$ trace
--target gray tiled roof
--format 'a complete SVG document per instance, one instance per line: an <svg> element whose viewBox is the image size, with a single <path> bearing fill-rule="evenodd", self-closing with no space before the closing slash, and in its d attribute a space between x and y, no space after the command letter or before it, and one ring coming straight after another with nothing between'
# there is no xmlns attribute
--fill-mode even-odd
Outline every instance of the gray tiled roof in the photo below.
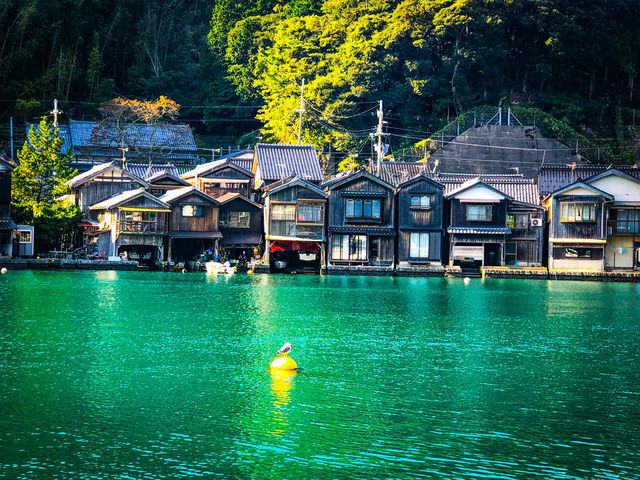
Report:
<svg viewBox="0 0 640 480"><path fill-rule="evenodd" d="M429 166L424 162L392 162L386 161L381 163L381 171L379 177L386 182L392 185L397 186L401 183L414 177L423 172L425 173L429 173Z"/></svg>
<svg viewBox="0 0 640 480"><path fill-rule="evenodd" d="M307 145L291 145L257 144L255 153L257 164L256 175L264 182L271 182L284 179L296 175L310 182L319 183L322 181L322 174L316 150L313 146Z"/></svg>
<svg viewBox="0 0 640 480"><path fill-rule="evenodd" d="M508 196L520 202L536 205L540 204L538 189L537 185L533 179L524 178L522 175L512 174L492 174L479 176L470 174L448 173L427 174L427 175L445 186L444 193L446 195L460 187L464 183L477 178Z"/></svg>
<svg viewBox="0 0 640 480"><path fill-rule="evenodd" d="M577 181L586 179L592 176L607 170L610 166L600 165L579 165L572 171L571 166L544 166L540 169L538 181L541 195L547 195L557 190L573 183ZM636 168L625 166L616 166L615 168L629 175L640 179L640 168Z"/></svg>
<svg viewBox="0 0 640 480"><path fill-rule="evenodd" d="M193 152L197 150L192 132L188 125L183 124L166 126L157 128L147 124L133 124L125 135L125 142L129 141L132 146L147 149L152 147L174 149ZM115 139L118 135L114 135L115 125L96 122L71 120L69 125L73 147L98 147L117 148L121 145Z"/></svg>
<svg viewBox="0 0 640 480"><path fill-rule="evenodd" d="M228 160L246 170L250 172L252 169L253 160L254 156L254 150L250 149L247 149L226 154L216 159L216 161L223 160Z"/></svg>
<svg viewBox="0 0 640 480"><path fill-rule="evenodd" d="M506 227L487 227L465 226L451 226L447 228L447 233L454 233L477 234L511 234L512 232L510 228Z"/></svg>
<svg viewBox="0 0 640 480"><path fill-rule="evenodd" d="M129 159L135 158L140 154L144 156L144 151L149 152L152 147L155 156L165 159L169 159L187 162L193 162L197 160L197 150L194 137L189 126L185 124L171 125L154 129L152 125L142 124L134 124L125 135L125 143L129 150L126 154ZM120 139L113 125L98 122L70 120L69 125L59 125L60 136L64 139L63 152L67 153L71 150L74 155L86 155L94 157L121 158ZM38 128L37 124L27 124L27 133L31 126Z"/></svg>
<svg viewBox="0 0 640 480"><path fill-rule="evenodd" d="M163 171L174 176L179 176L178 170L175 165L167 163L168 164L153 164L149 165L149 163L140 164L136 163L126 163L125 170L143 179L147 179Z"/></svg>

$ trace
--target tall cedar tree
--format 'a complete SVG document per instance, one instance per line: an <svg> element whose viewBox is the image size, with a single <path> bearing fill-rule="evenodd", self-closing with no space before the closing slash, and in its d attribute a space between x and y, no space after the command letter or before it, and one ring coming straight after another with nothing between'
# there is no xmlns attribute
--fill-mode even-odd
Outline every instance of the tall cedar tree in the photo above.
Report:
<svg viewBox="0 0 640 480"><path fill-rule="evenodd" d="M72 231L74 223L80 218L76 205L66 205L56 199L66 192L65 182L78 173L70 168L71 155L62 153L63 140L59 135L59 130L43 118L37 128L31 127L28 134L28 138L17 155L19 164L14 170L12 176L12 215L17 222L35 226L36 251L40 252L68 246L68 239Z"/></svg>

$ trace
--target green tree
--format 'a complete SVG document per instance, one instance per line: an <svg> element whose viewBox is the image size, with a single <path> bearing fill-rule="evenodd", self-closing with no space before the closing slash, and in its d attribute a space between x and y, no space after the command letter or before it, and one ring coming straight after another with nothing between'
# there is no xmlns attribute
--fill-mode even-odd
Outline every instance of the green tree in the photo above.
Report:
<svg viewBox="0 0 640 480"><path fill-rule="evenodd" d="M74 223L79 219L79 213L75 205L66 205L56 199L66 192L65 182L77 173L69 167L71 156L62 152L63 140L59 135L59 131L43 118L37 128L30 127L27 140L17 155L19 165L14 170L12 176L12 215L18 223L34 225L35 229L37 251L44 251L61 247L69 246L69 239Z"/></svg>

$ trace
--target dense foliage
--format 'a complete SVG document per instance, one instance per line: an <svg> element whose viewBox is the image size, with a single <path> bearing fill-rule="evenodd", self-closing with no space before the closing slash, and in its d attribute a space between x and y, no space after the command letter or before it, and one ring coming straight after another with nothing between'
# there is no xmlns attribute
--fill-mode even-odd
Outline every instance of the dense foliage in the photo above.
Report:
<svg viewBox="0 0 640 480"><path fill-rule="evenodd" d="M0 113L0 123L12 112L18 123L48 111L52 97L64 100L66 114L93 116L101 101L118 96L149 99L164 94L182 104L181 118L191 123L197 132L217 135L215 140L237 138L260 127L254 115L263 123L262 139L296 142L300 86L305 78L304 140L320 147L353 152L370 150L368 135L377 120L370 112L382 98L393 148L410 145L468 109L481 105L516 105L540 108L599 141L604 136L621 151L632 133L626 126L635 124L634 109L638 107L637 77L640 48L640 0L427 0L258 0L254 2L152 0L7 0L0 5Z"/></svg>
<svg viewBox="0 0 640 480"><path fill-rule="evenodd" d="M63 141L58 132L46 119L42 119L37 128L31 128L27 140L17 155L19 165L12 171L12 217L17 223L35 226L36 251L40 252L55 249L69 243L69 236L75 223L79 219L78 209L73 205L66 205L56 199L67 192L65 182L74 176L77 172L69 168L70 155L62 153Z"/></svg>

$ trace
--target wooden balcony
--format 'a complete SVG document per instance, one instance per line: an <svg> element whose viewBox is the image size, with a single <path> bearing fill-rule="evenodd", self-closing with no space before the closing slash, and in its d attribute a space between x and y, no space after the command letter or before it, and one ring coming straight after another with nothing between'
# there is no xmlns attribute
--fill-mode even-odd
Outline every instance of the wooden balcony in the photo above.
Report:
<svg viewBox="0 0 640 480"><path fill-rule="evenodd" d="M145 221L123 220L116 223L116 229L119 233L150 234L168 234L168 226L167 222L163 220L155 221Z"/></svg>

